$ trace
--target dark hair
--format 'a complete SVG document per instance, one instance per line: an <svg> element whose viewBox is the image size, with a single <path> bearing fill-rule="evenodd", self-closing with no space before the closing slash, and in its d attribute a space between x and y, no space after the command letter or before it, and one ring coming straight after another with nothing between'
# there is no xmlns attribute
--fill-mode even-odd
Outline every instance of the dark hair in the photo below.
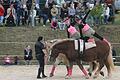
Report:
<svg viewBox="0 0 120 80"><path fill-rule="evenodd" d="M37 41L40 41L44 38L42 36L39 36Z"/></svg>

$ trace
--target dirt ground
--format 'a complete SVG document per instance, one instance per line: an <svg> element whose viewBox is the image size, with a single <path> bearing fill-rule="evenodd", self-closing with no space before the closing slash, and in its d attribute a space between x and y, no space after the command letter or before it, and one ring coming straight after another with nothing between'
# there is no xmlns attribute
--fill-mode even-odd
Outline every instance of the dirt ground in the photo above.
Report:
<svg viewBox="0 0 120 80"><path fill-rule="evenodd" d="M38 80L40 79L36 79L37 72L38 66L39 65L28 65L30 66L26 65L11 65L7 66L0 66L0 80ZM58 65L55 71L55 75L53 77L49 77L49 74L52 67L52 65L46 65L45 68L45 73L48 77L44 79L41 80L67 80L65 79L66 71L66 67L63 65ZM74 66L73 69L73 74L71 78L72 79L67 79L70 80L86 80L85 77L84 77L82 72L79 70L78 66ZM116 67L116 71L113 72L113 76L109 79L105 78L107 77L103 77L101 75L96 79L93 80L97 80L120 80L120 67L116 66L114 67ZM106 68L101 69L105 72L105 76L107 75L106 73L106 71L107 73ZM94 79L92 78L88 79L87 80L92 80ZM86 69L88 66L85 66Z"/></svg>

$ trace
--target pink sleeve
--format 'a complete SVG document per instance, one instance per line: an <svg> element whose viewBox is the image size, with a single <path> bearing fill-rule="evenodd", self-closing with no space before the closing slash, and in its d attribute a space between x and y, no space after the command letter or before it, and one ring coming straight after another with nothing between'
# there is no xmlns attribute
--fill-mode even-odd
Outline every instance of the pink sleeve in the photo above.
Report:
<svg viewBox="0 0 120 80"><path fill-rule="evenodd" d="M87 31L90 27L88 24L85 24L83 30L83 31Z"/></svg>
<svg viewBox="0 0 120 80"><path fill-rule="evenodd" d="M68 28L68 32L72 35L76 33L77 31L75 27L71 26Z"/></svg>

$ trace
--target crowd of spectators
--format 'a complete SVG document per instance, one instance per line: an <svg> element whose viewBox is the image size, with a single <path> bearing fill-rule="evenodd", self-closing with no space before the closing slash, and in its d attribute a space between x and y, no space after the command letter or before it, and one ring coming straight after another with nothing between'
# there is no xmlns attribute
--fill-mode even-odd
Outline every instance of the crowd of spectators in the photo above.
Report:
<svg viewBox="0 0 120 80"><path fill-rule="evenodd" d="M95 24L107 24L111 21L114 22L114 5L112 4L106 4L105 0L43 0L45 1L41 0L0 0L0 26L3 26L4 23L7 26L14 26L27 25L32 24L30 25L35 26L37 24L36 21L38 17L40 23L40 21L41 17L43 22L42 23L45 27L48 20L51 24L53 22L51 21L61 22L67 17L72 15L73 16L77 15L78 16L81 18L86 14L87 10L88 9L92 9L91 13L90 13L86 22L92 26ZM56 26L58 25L53 24ZM32 2L33 1L35 2ZM44 2L41 2L42 1Z"/></svg>

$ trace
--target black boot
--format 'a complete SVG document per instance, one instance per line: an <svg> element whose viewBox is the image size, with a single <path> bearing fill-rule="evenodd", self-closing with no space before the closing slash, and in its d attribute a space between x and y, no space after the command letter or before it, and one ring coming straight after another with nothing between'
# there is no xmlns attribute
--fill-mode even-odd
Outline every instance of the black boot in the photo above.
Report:
<svg viewBox="0 0 120 80"><path fill-rule="evenodd" d="M42 78L46 78L47 77L44 73L44 66L42 69Z"/></svg>
<svg viewBox="0 0 120 80"><path fill-rule="evenodd" d="M40 75L41 73L41 68L39 68L38 71L37 79L41 79Z"/></svg>
<svg viewBox="0 0 120 80"><path fill-rule="evenodd" d="M95 32L93 35L94 36L101 40L103 40L103 37L102 37Z"/></svg>

